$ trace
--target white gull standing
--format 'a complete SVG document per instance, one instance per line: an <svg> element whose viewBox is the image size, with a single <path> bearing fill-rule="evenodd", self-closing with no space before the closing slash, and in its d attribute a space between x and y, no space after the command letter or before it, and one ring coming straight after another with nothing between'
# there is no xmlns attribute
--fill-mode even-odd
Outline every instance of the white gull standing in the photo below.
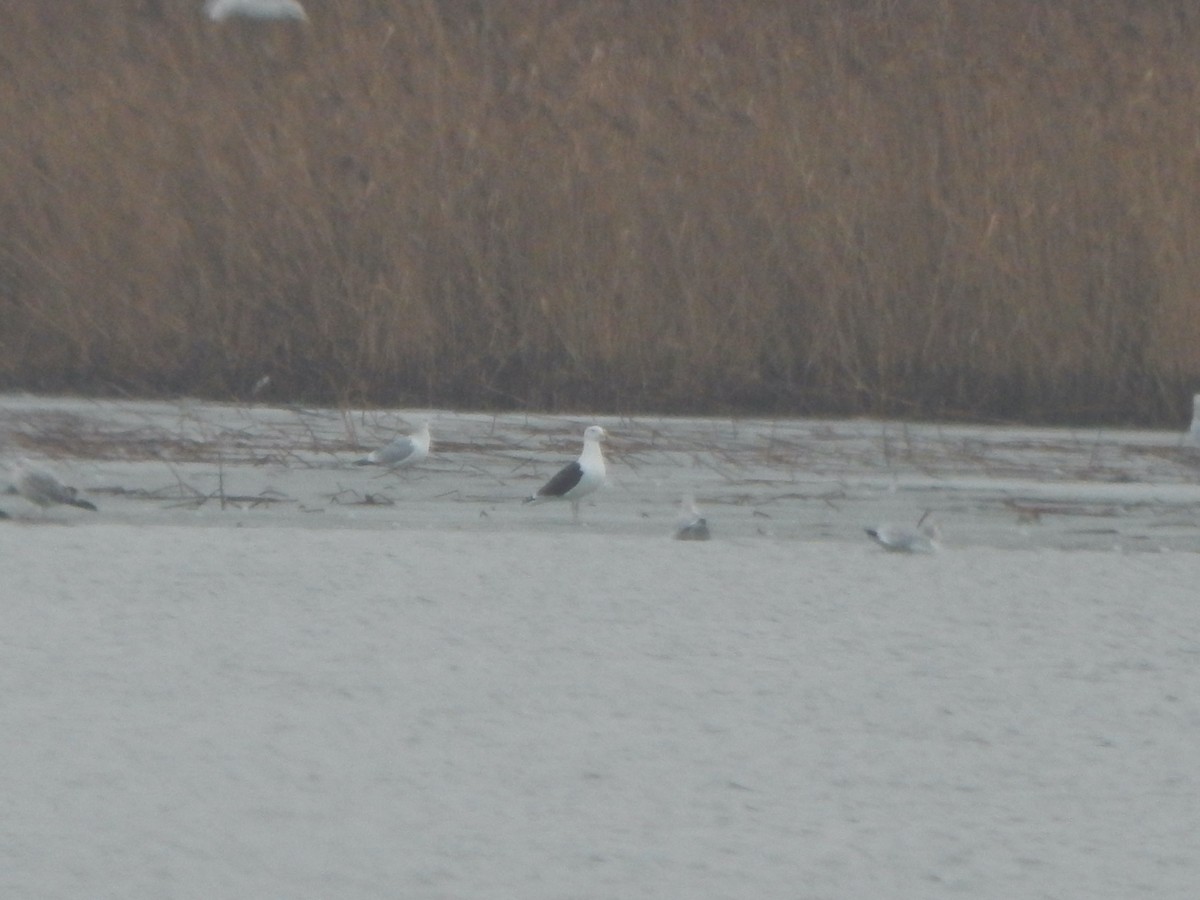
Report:
<svg viewBox="0 0 1200 900"><path fill-rule="evenodd" d="M389 443L356 461L355 465L379 465L394 469L407 468L413 466L427 458L431 449L431 440L430 424L425 421L413 435L398 436Z"/></svg>
<svg viewBox="0 0 1200 900"><path fill-rule="evenodd" d="M870 537L887 551L901 553L922 553L933 552L940 549L941 534L939 526L933 520L926 522L928 513L914 526L884 524L864 530Z"/></svg>
<svg viewBox="0 0 1200 900"><path fill-rule="evenodd" d="M1194 445L1200 445L1200 393L1193 396L1193 413L1189 429L1186 436L1187 441Z"/></svg>
<svg viewBox="0 0 1200 900"><path fill-rule="evenodd" d="M695 541L705 541L710 539L710 532L705 518L700 513L690 493L681 500L681 514L677 524L674 536L676 540Z"/></svg>
<svg viewBox="0 0 1200 900"><path fill-rule="evenodd" d="M35 467L28 459L20 459L13 469L14 485L18 494L30 502L44 509L56 505L69 505L94 512L98 510L91 502L78 498L78 489L63 484L51 472Z"/></svg>
<svg viewBox="0 0 1200 900"><path fill-rule="evenodd" d="M262 20L290 20L307 22L308 18L303 6L296 0L209 0L205 5L205 12L209 19L220 22L233 17L238 17Z"/></svg>
<svg viewBox="0 0 1200 900"><path fill-rule="evenodd" d="M605 482L606 468L599 441L607 437L607 433L601 426L593 425L585 429L582 453L578 459L566 465L535 493L522 502L535 504L549 500L558 499L568 500L571 504L574 522L579 522L579 505L582 498L598 489Z"/></svg>

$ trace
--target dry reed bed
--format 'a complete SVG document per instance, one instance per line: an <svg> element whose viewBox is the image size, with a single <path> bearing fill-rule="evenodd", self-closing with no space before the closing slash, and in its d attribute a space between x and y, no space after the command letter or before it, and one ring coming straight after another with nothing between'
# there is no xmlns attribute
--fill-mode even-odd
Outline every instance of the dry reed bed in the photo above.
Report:
<svg viewBox="0 0 1200 900"><path fill-rule="evenodd" d="M865 3L672 0L650 4L538 0L516 4L351 0L310 4L311 27L205 22L196 0L119 0L106 4L8 4L0 40L0 386L232 397L269 371L280 397L488 408L829 412L1177 424L1200 374L1200 318L1195 313L1200 217L1194 111L1200 104L1200 12L1183 0L1148 5L1114 0Z"/></svg>

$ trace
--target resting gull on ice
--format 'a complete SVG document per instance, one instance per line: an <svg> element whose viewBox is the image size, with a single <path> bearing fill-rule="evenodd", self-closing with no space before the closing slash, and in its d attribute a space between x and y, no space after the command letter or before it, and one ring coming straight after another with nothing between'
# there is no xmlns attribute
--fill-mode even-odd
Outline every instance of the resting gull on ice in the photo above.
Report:
<svg viewBox="0 0 1200 900"><path fill-rule="evenodd" d="M205 13L212 21L223 21L230 18L239 17L262 20L291 20L307 22L308 18L303 6L296 0L209 0L205 5Z"/></svg>
<svg viewBox="0 0 1200 900"><path fill-rule="evenodd" d="M379 465L394 469L407 468L415 465L428 457L431 447L431 435L429 422L424 422L416 432L408 436L398 436L389 443L356 461L355 465Z"/></svg>
<svg viewBox="0 0 1200 900"><path fill-rule="evenodd" d="M69 505L91 511L97 511L95 505L78 497L77 489L63 484L50 472L35 467L27 460L21 459L13 469L16 492L30 502L44 509L59 504Z"/></svg>
<svg viewBox="0 0 1200 900"><path fill-rule="evenodd" d="M1193 444L1200 444L1200 393L1193 396L1193 412L1191 421L1187 436L1187 440Z"/></svg>
<svg viewBox="0 0 1200 900"><path fill-rule="evenodd" d="M939 527L933 520L926 523L924 515L915 527L910 526L886 524L864 529L870 537L887 551L901 553L933 552L939 549L941 536Z"/></svg>
<svg viewBox="0 0 1200 900"><path fill-rule="evenodd" d="M580 500L600 487L605 480L606 468L599 441L608 435L601 426L592 425L585 430L583 449L579 458L565 466L535 493L525 499L524 503L538 503L554 499L565 499L571 502L573 521L578 522Z"/></svg>
<svg viewBox="0 0 1200 900"><path fill-rule="evenodd" d="M691 495L687 495L683 499L681 505L681 515L678 521L674 536L676 540L697 541L710 540L710 532L706 520L699 512Z"/></svg>

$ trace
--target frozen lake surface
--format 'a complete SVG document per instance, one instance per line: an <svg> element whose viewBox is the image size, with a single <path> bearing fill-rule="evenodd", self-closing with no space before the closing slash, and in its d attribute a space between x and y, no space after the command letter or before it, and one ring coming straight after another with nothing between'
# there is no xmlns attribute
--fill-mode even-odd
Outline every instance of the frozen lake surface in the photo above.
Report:
<svg viewBox="0 0 1200 900"><path fill-rule="evenodd" d="M586 501L578 528L566 504L525 508L518 502L578 451L585 418L408 411L397 414L0 396L0 464L24 455L47 463L101 509L36 511L18 497L0 497L0 595L3 599L0 896L19 898L660 898L1194 898L1200 874L1200 601L1200 495L1191 451L1174 434L901 425L897 423L605 418L611 486ZM397 475L352 467L352 459L429 416L435 453L422 467ZM947 549L935 555L889 555L868 542L862 527L887 520L913 523L928 509L941 521ZM704 544L669 539L682 493L693 491L714 532Z"/></svg>

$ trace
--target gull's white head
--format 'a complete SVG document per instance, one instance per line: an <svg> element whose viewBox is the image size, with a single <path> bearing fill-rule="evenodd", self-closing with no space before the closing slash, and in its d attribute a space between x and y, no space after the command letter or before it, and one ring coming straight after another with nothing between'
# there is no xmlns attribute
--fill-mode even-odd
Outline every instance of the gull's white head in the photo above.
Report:
<svg viewBox="0 0 1200 900"><path fill-rule="evenodd" d="M607 433L603 427L596 425L592 425L587 428L584 433L584 438L585 442L597 442L608 437Z"/></svg>

